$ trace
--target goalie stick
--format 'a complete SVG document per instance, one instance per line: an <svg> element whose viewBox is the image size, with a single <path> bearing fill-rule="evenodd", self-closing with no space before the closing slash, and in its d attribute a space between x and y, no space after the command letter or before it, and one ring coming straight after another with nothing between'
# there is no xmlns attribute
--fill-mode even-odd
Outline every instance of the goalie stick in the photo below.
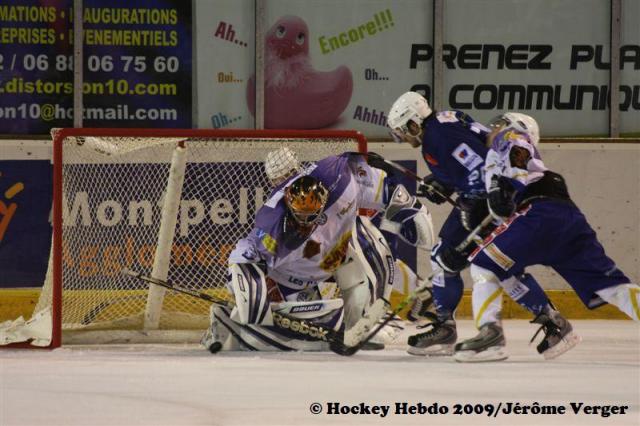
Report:
<svg viewBox="0 0 640 426"><path fill-rule="evenodd" d="M181 293L229 308L231 308L235 305L230 301L188 288L159 279L143 275L142 272L137 272L126 268L122 268L121 273L161 287Z"/></svg>
<svg viewBox="0 0 640 426"><path fill-rule="evenodd" d="M328 343L330 348L334 353L345 356L351 355L358 351L363 345L360 341L353 346L347 346L344 342L344 332L339 332L319 324L282 313L277 311L277 315L290 321L305 326L317 328L323 335ZM143 272L137 272L126 268L122 268L121 273L165 288L174 291L207 301L211 303L229 308L233 308L235 304L228 300L184 287L180 285L141 274ZM374 332L367 336L367 342L383 327L377 327ZM295 332L292 327L286 327L287 332ZM391 320L385 320L385 325Z"/></svg>

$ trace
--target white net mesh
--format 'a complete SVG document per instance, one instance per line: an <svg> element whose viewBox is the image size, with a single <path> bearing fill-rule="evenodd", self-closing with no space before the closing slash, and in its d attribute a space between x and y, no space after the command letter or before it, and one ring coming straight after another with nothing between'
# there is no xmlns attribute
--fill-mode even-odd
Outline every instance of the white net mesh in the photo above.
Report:
<svg viewBox="0 0 640 426"><path fill-rule="evenodd" d="M171 159L178 142L184 143L187 159L172 246L167 250L168 280L182 286L223 297L229 297L225 288L227 258L235 243L250 231L255 213L269 194L270 188L263 164L267 153L285 145L295 152L303 164L337 153L359 150L357 140L324 138L304 139L244 138L143 138L67 137L63 145L63 224L62 263L63 301L62 312L63 330L142 329L149 288L146 283L120 273L123 267L151 276L159 233L164 195L166 191ZM168 291L161 304L159 329L204 329L208 324L208 303L192 297ZM48 278L36 311L51 305L51 280Z"/></svg>

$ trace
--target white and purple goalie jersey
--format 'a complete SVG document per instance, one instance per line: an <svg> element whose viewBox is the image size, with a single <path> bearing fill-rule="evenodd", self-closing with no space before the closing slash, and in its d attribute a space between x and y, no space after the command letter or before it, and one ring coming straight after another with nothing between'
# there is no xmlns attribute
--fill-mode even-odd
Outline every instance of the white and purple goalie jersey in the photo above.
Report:
<svg viewBox="0 0 640 426"><path fill-rule="evenodd" d="M278 283L291 288L300 288L321 283L330 278L343 261L360 208L379 211L384 207L388 189L384 171L370 167L359 154L343 154L325 158L303 172L319 179L329 191L329 198L316 227L309 236L302 238L294 229L286 229L287 208L284 201L284 189L301 175L293 178L280 188L276 190L257 213L255 226L248 236L238 242L229 259L230 263L247 263L262 262L266 263L268 276Z"/></svg>

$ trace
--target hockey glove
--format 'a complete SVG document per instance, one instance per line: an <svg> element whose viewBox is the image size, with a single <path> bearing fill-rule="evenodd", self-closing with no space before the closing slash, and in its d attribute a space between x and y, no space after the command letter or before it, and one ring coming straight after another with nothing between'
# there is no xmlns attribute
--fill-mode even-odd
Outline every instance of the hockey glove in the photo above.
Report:
<svg viewBox="0 0 640 426"><path fill-rule="evenodd" d="M366 155L366 161L369 166L385 171L389 175L394 175L397 170L386 162L384 158L380 155L374 152L368 152Z"/></svg>
<svg viewBox="0 0 640 426"><path fill-rule="evenodd" d="M468 253L466 249L463 253L458 251L453 247L447 247L442 249L440 253L436 255L435 260L441 268L442 267L446 272L453 273L457 273L461 271L466 268L469 264L468 257Z"/></svg>
<svg viewBox="0 0 640 426"><path fill-rule="evenodd" d="M416 297L412 305L410 310L407 314L407 319L413 322L428 320L426 321L437 321L437 316L433 299L432 288L428 283L422 283L415 289Z"/></svg>
<svg viewBox="0 0 640 426"><path fill-rule="evenodd" d="M419 183L416 195L426 198L433 203L438 205L444 203L447 199L454 191L451 189L446 187L437 181L433 175L429 175L424 177L422 183Z"/></svg>
<svg viewBox="0 0 640 426"><path fill-rule="evenodd" d="M488 204L490 212L494 217L501 218L505 218L511 216L515 210L516 206L514 201L515 189L509 179L503 176L494 176L493 175L488 193Z"/></svg>
<svg viewBox="0 0 640 426"><path fill-rule="evenodd" d="M457 199L460 207L460 220L464 228L469 231L474 230L489 214L487 203L485 199L472 199L461 197Z"/></svg>

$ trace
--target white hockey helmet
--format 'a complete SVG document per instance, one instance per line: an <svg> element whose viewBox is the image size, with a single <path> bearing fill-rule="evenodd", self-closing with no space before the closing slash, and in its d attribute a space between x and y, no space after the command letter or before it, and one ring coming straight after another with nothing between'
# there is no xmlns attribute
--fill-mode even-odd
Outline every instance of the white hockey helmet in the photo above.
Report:
<svg viewBox="0 0 640 426"><path fill-rule="evenodd" d="M268 178L272 185L275 186L283 182L289 177L301 171L301 165L295 152L286 146L281 146L281 147L268 153L264 162L265 171Z"/></svg>
<svg viewBox="0 0 640 426"><path fill-rule="evenodd" d="M500 130L507 129L512 129L527 134L531 143L535 147L537 147L540 137L540 132L538 122L532 117L525 114L514 112L508 112L496 117L490 121L489 126L493 129L499 128Z"/></svg>
<svg viewBox="0 0 640 426"><path fill-rule="evenodd" d="M396 142L403 142L407 136L421 142L422 128L422 123L432 112L432 110L423 96L416 92L406 92L397 99L393 104L388 115L387 123L391 130L391 135ZM411 121L417 124L418 132L411 132L408 123Z"/></svg>

